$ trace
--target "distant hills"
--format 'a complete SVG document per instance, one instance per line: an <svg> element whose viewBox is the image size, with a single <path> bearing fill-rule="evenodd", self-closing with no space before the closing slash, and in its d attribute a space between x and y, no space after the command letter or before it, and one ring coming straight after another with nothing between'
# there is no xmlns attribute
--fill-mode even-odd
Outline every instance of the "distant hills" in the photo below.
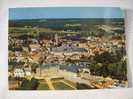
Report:
<svg viewBox="0 0 133 99"><path fill-rule="evenodd" d="M122 18L68 18L68 19L66 18L64 19L29 19L13 20L9 20L9 27L22 27L26 26L37 27L54 28L55 27L63 28L65 24L74 24L89 25L96 25L111 24L109 25L114 24L119 24L123 25L124 23L124 19Z"/></svg>

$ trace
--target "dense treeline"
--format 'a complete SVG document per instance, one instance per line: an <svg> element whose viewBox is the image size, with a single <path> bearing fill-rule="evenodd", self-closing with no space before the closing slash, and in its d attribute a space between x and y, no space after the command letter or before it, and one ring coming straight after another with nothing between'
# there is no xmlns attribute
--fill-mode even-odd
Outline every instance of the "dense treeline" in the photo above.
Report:
<svg viewBox="0 0 133 99"><path fill-rule="evenodd" d="M62 30L66 28L65 25L68 24L81 24L81 26L80 28L79 26L72 27L72 29L78 30L82 29L81 27L83 27L86 25L88 27L90 25L106 24L113 25L117 24L118 25L123 25L124 21L122 18L103 19L99 18L100 19L90 18L91 19L87 18L83 19L78 18L76 19L35 19L19 20L9 20L9 27L24 27L26 24L26 26L37 27L50 28L56 30Z"/></svg>
<svg viewBox="0 0 133 99"><path fill-rule="evenodd" d="M90 69L92 74L101 76L108 77L108 76L115 79L123 80L127 80L127 74L126 76L127 72L127 68L125 67L127 67L127 63L126 59L123 59L123 56L125 52L121 51L118 52L120 53L116 52L118 53L114 55L114 54L107 52L105 52L100 55L96 55L94 58L95 62L94 63L90 65Z"/></svg>

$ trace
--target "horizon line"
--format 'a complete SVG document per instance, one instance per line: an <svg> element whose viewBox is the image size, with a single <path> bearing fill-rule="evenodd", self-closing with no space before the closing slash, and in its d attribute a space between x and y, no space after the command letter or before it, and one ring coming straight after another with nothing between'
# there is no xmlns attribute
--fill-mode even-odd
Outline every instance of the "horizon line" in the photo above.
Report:
<svg viewBox="0 0 133 99"><path fill-rule="evenodd" d="M58 19L60 20L65 19L125 19L122 17L118 18L118 17L114 18L34 18L30 19L32 18L22 19L8 19L9 21L14 20L40 20L38 19L42 20L40 19L44 20L47 20L52 19L50 20L55 19L55 20Z"/></svg>

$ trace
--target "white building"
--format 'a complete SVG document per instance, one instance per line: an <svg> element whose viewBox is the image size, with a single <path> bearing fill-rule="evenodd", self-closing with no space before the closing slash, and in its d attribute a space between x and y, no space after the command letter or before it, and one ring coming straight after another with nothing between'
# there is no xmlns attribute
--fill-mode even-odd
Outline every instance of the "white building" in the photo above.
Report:
<svg viewBox="0 0 133 99"><path fill-rule="evenodd" d="M25 75L24 70L19 68L18 68L14 70L14 77L18 77L23 78Z"/></svg>
<svg viewBox="0 0 133 99"><path fill-rule="evenodd" d="M14 77L23 78L29 76L31 76L31 72L29 68L23 68L25 69L17 68L14 70L13 76L14 74Z"/></svg>

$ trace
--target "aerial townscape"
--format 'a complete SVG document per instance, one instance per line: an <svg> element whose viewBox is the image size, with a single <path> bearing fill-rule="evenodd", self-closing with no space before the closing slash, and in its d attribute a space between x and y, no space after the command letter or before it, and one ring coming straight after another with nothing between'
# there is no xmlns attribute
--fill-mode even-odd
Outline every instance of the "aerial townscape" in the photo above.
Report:
<svg viewBox="0 0 133 99"><path fill-rule="evenodd" d="M9 50L8 67L9 90L80 90L114 88L123 88L128 87L127 74L127 65L126 46L126 42L124 30L124 18L42 18L34 19L9 19L8 52Z"/></svg>

